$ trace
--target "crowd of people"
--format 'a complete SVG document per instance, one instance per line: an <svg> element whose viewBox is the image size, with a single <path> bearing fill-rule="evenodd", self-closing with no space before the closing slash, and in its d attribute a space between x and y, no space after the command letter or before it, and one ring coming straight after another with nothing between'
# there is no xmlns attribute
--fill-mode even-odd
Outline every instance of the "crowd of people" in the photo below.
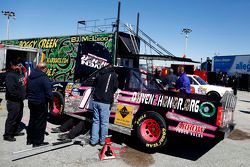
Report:
<svg viewBox="0 0 250 167"><path fill-rule="evenodd" d="M49 78L46 74L47 70L47 65L43 62L38 63L37 68L31 72L27 80L27 85L25 78L21 69L22 65L16 61L12 61L11 66L7 73L6 80L6 97L8 114L6 119L5 128L5 132L3 136L3 139L10 142L16 141L15 135L16 136L26 135L24 133L18 132L18 126L20 125L23 115L24 100L28 98L28 105L30 112L30 117L27 129L27 140L26 144L35 147L37 147L50 144L44 141L44 139L46 132L48 109L53 108L53 101L52 84ZM91 130L90 145L94 146L98 144L104 145L106 136L108 132L108 127L110 110L114 94L118 87L118 81L116 73L115 73L112 65L107 65L96 78L93 85L95 89L93 96L93 121ZM59 140L72 139L79 135L85 129L85 125L83 121L71 118L59 127L52 129L52 133L64 132L68 131L70 132L60 135L59 136Z"/></svg>

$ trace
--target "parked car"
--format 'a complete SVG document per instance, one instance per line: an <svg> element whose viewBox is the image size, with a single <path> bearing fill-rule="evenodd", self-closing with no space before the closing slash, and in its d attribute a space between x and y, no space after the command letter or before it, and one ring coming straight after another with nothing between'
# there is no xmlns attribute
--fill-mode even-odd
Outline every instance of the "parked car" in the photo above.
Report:
<svg viewBox="0 0 250 167"><path fill-rule="evenodd" d="M225 93L227 91L231 93L233 93L233 89L229 87L218 86L216 85L211 85L209 84L200 77L196 75L191 75L187 74L188 78L189 76L191 88L194 92L192 93L207 95L211 97L216 100L220 100Z"/></svg>
<svg viewBox="0 0 250 167"><path fill-rule="evenodd" d="M210 96L195 94L189 94L178 92L167 91L158 83L154 77L146 72L139 69L120 67L115 67L115 70L118 76L119 88L114 96L114 102L111 109L109 124L109 129L124 134L134 136L137 141L144 147L151 149L156 149L162 147L167 143L171 133L178 133L180 136L185 135L190 136L193 138L199 138L222 139L230 133L234 128L233 118L234 108L236 104L235 96L229 92L225 93L221 101L214 101ZM91 104L92 98L92 93L94 89L92 86L94 80L98 72L96 72L82 83L67 83L64 93L64 102L59 99L55 102L61 104L55 105L54 108L63 106L64 110L60 113L84 120L92 120L91 114L92 108ZM61 111L62 108L58 108L54 111Z"/></svg>

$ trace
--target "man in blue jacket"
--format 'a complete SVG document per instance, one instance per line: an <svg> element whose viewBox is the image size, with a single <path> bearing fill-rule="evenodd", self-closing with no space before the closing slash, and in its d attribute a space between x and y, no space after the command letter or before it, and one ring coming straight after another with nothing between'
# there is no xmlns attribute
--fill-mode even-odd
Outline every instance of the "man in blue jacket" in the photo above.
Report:
<svg viewBox="0 0 250 167"><path fill-rule="evenodd" d="M27 131L27 145L32 144L33 144L33 147L36 147L49 144L48 142L44 142L44 138L47 121L48 105L49 104L47 103L52 104L53 99L51 82L46 74L47 68L46 63L39 63L34 71L32 71L28 79L28 85L27 90L28 96L28 106L30 110L30 118Z"/></svg>
<svg viewBox="0 0 250 167"><path fill-rule="evenodd" d="M94 87L95 89L93 95L93 103L92 101L93 109L93 119L91 135L90 142L91 145L94 146L99 143L100 145L104 145L105 141L105 138L108 132L108 127L110 111L110 106L113 102L114 94L116 91L118 87L118 82L117 75L111 65L109 65L102 70L101 70L99 74L96 78L94 82Z"/></svg>
<svg viewBox="0 0 250 167"><path fill-rule="evenodd" d="M190 83L190 81L184 70L184 67L183 66L179 66L178 69L178 74L180 75L177 81L176 82L176 90L180 92L189 93L191 92Z"/></svg>

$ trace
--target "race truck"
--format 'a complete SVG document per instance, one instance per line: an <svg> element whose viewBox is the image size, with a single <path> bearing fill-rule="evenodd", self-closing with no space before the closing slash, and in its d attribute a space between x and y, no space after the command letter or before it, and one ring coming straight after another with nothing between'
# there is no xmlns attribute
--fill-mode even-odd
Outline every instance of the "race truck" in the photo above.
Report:
<svg viewBox="0 0 250 167"><path fill-rule="evenodd" d="M167 91L161 86L153 76L142 70L136 68L120 67L113 67L118 76L119 85L118 89L114 95L114 103L112 104L109 122L109 129L117 132L135 137L143 147L150 149L157 149L162 147L168 142L169 134L177 133L179 135L186 135L195 138L199 138L222 139L228 135L234 128L233 116L236 103L236 98L231 92L226 92L220 101L215 100L209 96L197 94L187 94L179 92ZM94 92L93 83L94 79L103 68L101 68L90 75L87 79L80 83L67 83L64 93L64 99L56 99L54 109L57 114L59 110L61 114L64 114L87 121L92 121L92 108L91 103L93 90Z"/></svg>

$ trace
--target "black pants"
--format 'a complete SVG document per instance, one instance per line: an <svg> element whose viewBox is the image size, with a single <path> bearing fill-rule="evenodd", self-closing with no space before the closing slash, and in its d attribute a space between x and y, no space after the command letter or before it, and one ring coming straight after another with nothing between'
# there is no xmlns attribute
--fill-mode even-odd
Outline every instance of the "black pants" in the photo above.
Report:
<svg viewBox="0 0 250 167"><path fill-rule="evenodd" d="M76 118L69 118L69 120L68 120L63 124L59 127L62 132L66 132L66 131L70 130L68 134L68 136L71 140L72 139L79 135L83 132L85 128L85 124L83 120L80 120Z"/></svg>
<svg viewBox="0 0 250 167"><path fill-rule="evenodd" d="M44 103L40 103L29 101L28 102L28 106L30 110L30 118L27 131L27 142L34 144L39 144L43 142L44 140L45 131L47 123L48 105Z"/></svg>
<svg viewBox="0 0 250 167"><path fill-rule="evenodd" d="M7 109L8 113L7 118L5 124L5 131L4 136L9 136L13 137L17 131L19 125L23 116L23 108L24 106L23 101L19 102L15 102L8 100L7 101Z"/></svg>

